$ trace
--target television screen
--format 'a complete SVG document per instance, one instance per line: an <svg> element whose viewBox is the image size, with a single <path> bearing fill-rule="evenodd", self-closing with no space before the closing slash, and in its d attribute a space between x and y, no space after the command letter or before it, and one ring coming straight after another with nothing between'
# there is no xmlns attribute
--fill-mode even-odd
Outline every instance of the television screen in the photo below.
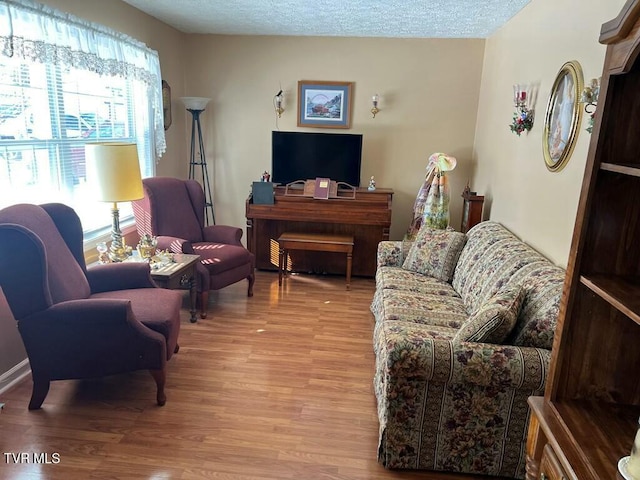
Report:
<svg viewBox="0 0 640 480"><path fill-rule="evenodd" d="M329 178L335 181L348 183L353 186L360 186L361 157L362 149L362 134L307 133L272 131L272 181L281 184L287 184L295 181L314 179L318 177Z"/></svg>

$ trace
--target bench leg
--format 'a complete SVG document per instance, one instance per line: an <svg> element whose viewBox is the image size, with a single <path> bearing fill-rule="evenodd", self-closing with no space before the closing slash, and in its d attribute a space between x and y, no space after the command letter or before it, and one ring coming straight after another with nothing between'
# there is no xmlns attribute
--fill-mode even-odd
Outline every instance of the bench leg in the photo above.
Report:
<svg viewBox="0 0 640 480"><path fill-rule="evenodd" d="M352 251L347 252L347 260L346 281L346 290L350 290L351 271L352 269Z"/></svg>
<svg viewBox="0 0 640 480"><path fill-rule="evenodd" d="M283 265L284 261L284 257L285 253L283 248L280 248L279 251L278 275L278 285L281 286L282 284Z"/></svg>

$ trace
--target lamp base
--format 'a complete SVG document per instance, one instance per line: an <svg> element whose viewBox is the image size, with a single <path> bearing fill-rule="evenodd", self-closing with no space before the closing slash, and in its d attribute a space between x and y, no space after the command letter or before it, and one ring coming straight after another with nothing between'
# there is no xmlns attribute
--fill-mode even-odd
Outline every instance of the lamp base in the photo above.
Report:
<svg viewBox="0 0 640 480"><path fill-rule="evenodd" d="M124 262L130 255L131 249L128 250L122 239L122 234L119 225L119 210L115 201L112 208L112 229L111 236L112 240L108 254L108 256L111 262Z"/></svg>
<svg viewBox="0 0 640 480"><path fill-rule="evenodd" d="M108 254L109 260L113 263L122 262L128 259L130 255L127 251L126 247L119 247L113 248L113 241Z"/></svg>

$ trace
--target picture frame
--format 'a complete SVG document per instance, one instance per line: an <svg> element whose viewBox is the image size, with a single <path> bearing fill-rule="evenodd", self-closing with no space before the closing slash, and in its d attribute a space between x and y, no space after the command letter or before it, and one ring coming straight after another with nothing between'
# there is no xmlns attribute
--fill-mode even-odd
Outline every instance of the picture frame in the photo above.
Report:
<svg viewBox="0 0 640 480"><path fill-rule="evenodd" d="M171 89L167 81L163 80L161 81L162 88L163 115L164 127L164 131L168 130L171 125L172 121L171 104Z"/></svg>
<svg viewBox="0 0 640 480"><path fill-rule="evenodd" d="M338 128L347 129L351 128L353 82L320 81L300 80L298 84L298 114L297 127Z"/></svg>
<svg viewBox="0 0 640 480"><path fill-rule="evenodd" d="M558 172L565 167L574 149L582 116L582 109L579 101L584 81L582 69L578 61L573 60L565 63L560 69L552 86L546 110L542 142L543 142L543 153L546 166L551 172Z"/></svg>

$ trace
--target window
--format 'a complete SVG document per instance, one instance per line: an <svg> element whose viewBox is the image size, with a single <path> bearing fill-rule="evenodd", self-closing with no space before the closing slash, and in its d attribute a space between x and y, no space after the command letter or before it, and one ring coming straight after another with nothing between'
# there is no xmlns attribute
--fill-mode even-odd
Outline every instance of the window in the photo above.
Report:
<svg viewBox="0 0 640 480"><path fill-rule="evenodd" d="M164 152L164 133L162 123L161 84L157 54L129 37L73 18L27 0L0 2L0 39L4 46L0 60L0 208L15 203L62 202L74 208L81 218L86 239L108 230L111 205L96 201L86 178L84 147L86 143L100 141L132 142L137 144L143 178L153 175L155 159ZM131 215L130 204L121 204L121 219ZM9 21L3 24L5 10Z"/></svg>

